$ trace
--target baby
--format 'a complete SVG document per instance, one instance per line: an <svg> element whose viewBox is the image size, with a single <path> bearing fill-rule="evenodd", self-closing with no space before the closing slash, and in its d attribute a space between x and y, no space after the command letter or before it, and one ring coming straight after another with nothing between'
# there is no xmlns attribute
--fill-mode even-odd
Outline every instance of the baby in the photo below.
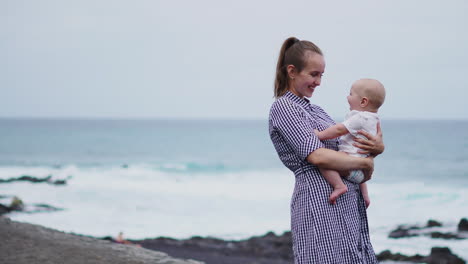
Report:
<svg viewBox="0 0 468 264"><path fill-rule="evenodd" d="M363 130L373 135L377 133L377 125L379 122L379 117L377 113L379 108L383 104L385 97L385 91L384 87L379 81L372 79L362 79L355 82L351 88L350 93L347 97L351 112L348 113L344 122L330 127L322 131L314 130L320 140L332 139L341 136L341 142L339 146L339 150L358 157L367 157L368 155L358 153L359 149L353 145L354 141L354 137L364 137L356 132ZM347 188L341 178L339 172L331 170L320 169L321 173L327 181L334 189L329 198L330 204L335 204L338 197L348 191ZM360 183L360 187L367 206L370 202L368 196L367 187L365 183L361 183L364 179L364 174L359 170L348 172L350 173L344 177L348 180L356 183Z"/></svg>

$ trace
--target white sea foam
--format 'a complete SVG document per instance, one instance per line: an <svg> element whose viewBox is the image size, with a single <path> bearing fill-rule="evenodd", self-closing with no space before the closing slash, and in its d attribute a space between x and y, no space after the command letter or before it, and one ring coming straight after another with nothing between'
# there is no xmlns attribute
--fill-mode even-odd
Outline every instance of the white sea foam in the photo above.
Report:
<svg viewBox="0 0 468 264"><path fill-rule="evenodd" d="M186 237L194 235L208 235L224 237L239 238L261 233L271 230L281 232L288 229L289 198L292 192L293 180L292 175L286 171L271 171L216 174L181 174L161 172L144 165L126 167L76 169L67 186L56 186L18 182L0 186L0 193L8 195L18 194L26 203L49 203L54 206L66 208L63 212L40 214L13 214L12 218L70 231L98 236L111 235L122 230L134 239L162 235L176 237ZM68 175L55 169L31 168L21 174L34 174L40 176L52 174ZM3 176L15 170L9 168L7 173L2 171ZM283 217L278 217L278 212L282 212ZM71 172L70 168L62 169Z"/></svg>

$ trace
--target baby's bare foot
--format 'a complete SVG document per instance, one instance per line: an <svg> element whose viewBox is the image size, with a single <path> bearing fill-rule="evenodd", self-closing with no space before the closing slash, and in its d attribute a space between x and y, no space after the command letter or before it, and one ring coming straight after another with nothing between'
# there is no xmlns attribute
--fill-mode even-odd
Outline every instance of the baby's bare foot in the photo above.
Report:
<svg viewBox="0 0 468 264"><path fill-rule="evenodd" d="M336 204L336 200L337 200L339 196L347 192L347 188L346 185L343 184L341 187L341 185L334 188L334 190L331 194L329 198L330 205L331 204Z"/></svg>

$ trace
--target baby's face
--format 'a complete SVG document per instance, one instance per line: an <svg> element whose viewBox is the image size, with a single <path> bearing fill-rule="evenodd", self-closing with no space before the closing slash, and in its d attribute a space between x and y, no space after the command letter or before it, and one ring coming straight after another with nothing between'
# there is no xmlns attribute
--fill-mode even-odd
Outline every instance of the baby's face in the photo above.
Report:
<svg viewBox="0 0 468 264"><path fill-rule="evenodd" d="M350 110L361 110L361 105L360 105L362 97L357 93L357 89L355 85L353 85L350 90L350 94L347 97L348 102L350 107Z"/></svg>

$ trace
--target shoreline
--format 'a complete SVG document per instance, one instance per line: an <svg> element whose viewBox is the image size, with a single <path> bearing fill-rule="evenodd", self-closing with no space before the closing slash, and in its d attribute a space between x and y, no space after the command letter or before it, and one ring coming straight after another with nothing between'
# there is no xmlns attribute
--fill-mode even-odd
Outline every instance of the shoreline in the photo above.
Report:
<svg viewBox="0 0 468 264"><path fill-rule="evenodd" d="M256 236L243 240L226 240L209 237L195 237L181 240L165 237L150 238L139 240L125 240L117 241L112 237L95 237L63 232L37 225L12 220L6 216L0 216L0 232L3 236L3 240L0 244L0 252L2 252L2 263L8 264L13 263L19 264L34 263L69 263L73 264L84 263L127 263L194 264L288 264L293 262L291 232L286 232L280 236L270 232L262 236ZM376 253L380 263L437 263L441 260L448 261L444 264L467 263L451 252L449 248L432 248L430 256L407 256L387 250Z"/></svg>

